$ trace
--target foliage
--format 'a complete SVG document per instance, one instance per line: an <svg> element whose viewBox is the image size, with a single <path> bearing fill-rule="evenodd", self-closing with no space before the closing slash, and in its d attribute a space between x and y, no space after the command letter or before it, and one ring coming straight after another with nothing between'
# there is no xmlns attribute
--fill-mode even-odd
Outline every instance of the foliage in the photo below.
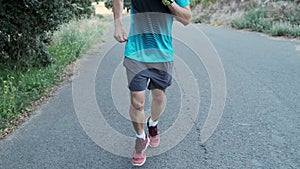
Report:
<svg viewBox="0 0 300 169"><path fill-rule="evenodd" d="M190 0L190 7L193 8L202 1L200 0Z"/></svg>
<svg viewBox="0 0 300 169"><path fill-rule="evenodd" d="M199 0L202 5L202 8L205 9L216 3L217 0Z"/></svg>
<svg viewBox="0 0 300 169"><path fill-rule="evenodd" d="M269 31L270 34L274 36L282 36L286 35L290 33L290 25L286 23L277 23L273 25L272 26Z"/></svg>
<svg viewBox="0 0 300 169"><path fill-rule="evenodd" d="M0 79L2 82L2 84L0 88L1 90L0 97L1 95L0 104L0 119L3 118L11 118L16 110L16 88L13 83L14 79L14 77L12 76L7 76L7 80L3 80L3 79L1 76Z"/></svg>
<svg viewBox="0 0 300 169"><path fill-rule="evenodd" d="M293 7L286 10L280 11L275 8L271 9L265 6L261 6L263 7L248 9L244 14L242 18L237 18L232 20L231 22L231 26L232 26L239 29L250 29L256 31L268 33L273 36L282 36L299 37L300 33L300 7L298 6Z"/></svg>
<svg viewBox="0 0 300 169"><path fill-rule="evenodd" d="M267 15L266 8L261 8L263 7L259 8L258 8L245 12L244 16L245 20L245 24L247 27L251 27L254 30L260 32L262 32L267 29L270 28L271 24L270 20L268 19L269 17Z"/></svg>
<svg viewBox="0 0 300 169"><path fill-rule="evenodd" d="M53 34L53 40L51 44L46 47L46 51L53 56L54 63L46 67L32 67L25 70L16 68L15 70L1 65L0 68L0 136L1 138L1 130L7 127L8 123L14 119L18 113L27 111L31 107L31 103L36 100L47 94L47 89L60 81L62 73L67 65L74 60L96 40L101 40L104 28L103 23L99 18L93 17L90 19L71 20L68 24L63 24L59 27L59 31L55 31Z"/></svg>
<svg viewBox="0 0 300 169"><path fill-rule="evenodd" d="M296 4L290 9L284 10L283 14L284 18L284 20L287 20L290 24L295 25L300 25L300 4L296 5Z"/></svg>
<svg viewBox="0 0 300 169"><path fill-rule="evenodd" d="M10 0L0 0L0 44L0 63L7 65L14 68L19 67L17 68L23 67L28 68L34 66L38 67L45 66L54 61L50 54L46 50L45 42L49 44L49 38L55 30L57 30L60 25L69 21L75 16L79 18L84 15L91 15L94 11L90 0L16 0L12 1Z"/></svg>

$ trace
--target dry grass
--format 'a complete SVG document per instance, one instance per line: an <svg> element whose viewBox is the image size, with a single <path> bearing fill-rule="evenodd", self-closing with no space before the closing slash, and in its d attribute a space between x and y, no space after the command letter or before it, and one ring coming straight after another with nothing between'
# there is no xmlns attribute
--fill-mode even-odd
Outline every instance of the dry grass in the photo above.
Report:
<svg viewBox="0 0 300 169"><path fill-rule="evenodd" d="M96 2L92 3L92 4L95 8L95 13L97 14L108 15L112 15L112 11L111 10L106 8L104 4L104 2L99 2L98 5Z"/></svg>

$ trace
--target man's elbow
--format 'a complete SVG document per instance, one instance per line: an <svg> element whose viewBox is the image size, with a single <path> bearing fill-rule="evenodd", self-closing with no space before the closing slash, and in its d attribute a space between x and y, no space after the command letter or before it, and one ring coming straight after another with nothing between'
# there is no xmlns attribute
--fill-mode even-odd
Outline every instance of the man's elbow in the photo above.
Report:
<svg viewBox="0 0 300 169"><path fill-rule="evenodd" d="M184 26L186 26L191 23L191 16L189 16L182 22Z"/></svg>

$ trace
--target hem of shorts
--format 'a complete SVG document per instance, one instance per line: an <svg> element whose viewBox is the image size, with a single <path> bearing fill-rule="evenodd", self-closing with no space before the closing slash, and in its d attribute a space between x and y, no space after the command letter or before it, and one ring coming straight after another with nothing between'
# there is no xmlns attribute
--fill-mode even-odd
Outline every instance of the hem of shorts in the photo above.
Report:
<svg viewBox="0 0 300 169"><path fill-rule="evenodd" d="M130 92L139 92L149 90L150 91L155 89L164 90L165 90L169 87L171 86L169 86L165 88L157 88L159 87L152 88L146 87L145 89L139 90L133 90L129 88L128 88Z"/></svg>
<svg viewBox="0 0 300 169"><path fill-rule="evenodd" d="M174 57L173 57L169 59L163 60L158 60L152 61L137 59L137 58L125 55L124 58L129 58L140 62L149 63L156 63L165 62L169 62L174 61Z"/></svg>
<svg viewBox="0 0 300 169"><path fill-rule="evenodd" d="M144 89L139 90L135 89L130 89L130 87L128 87L129 91L132 92L139 92L144 91L148 88L147 87Z"/></svg>
<svg viewBox="0 0 300 169"><path fill-rule="evenodd" d="M158 87L150 88L148 85L147 89L150 90L158 89L161 90L166 90L169 86L170 88L170 85L164 88L162 87Z"/></svg>

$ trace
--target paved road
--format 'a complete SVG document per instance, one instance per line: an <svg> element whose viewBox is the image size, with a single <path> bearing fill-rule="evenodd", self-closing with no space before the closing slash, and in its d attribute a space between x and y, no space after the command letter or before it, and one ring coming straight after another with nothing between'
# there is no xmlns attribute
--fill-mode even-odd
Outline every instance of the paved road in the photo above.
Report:
<svg viewBox="0 0 300 169"><path fill-rule="evenodd" d="M149 157L143 168L280 168L284 169L295 168L300 168L300 74L300 51L295 50L300 43L286 40L274 40L258 34L202 25L197 25L210 39L219 53L225 70L227 86L227 97L225 109L220 123L210 139L201 145L199 135L207 115L211 101L209 77L203 65L191 50L176 39L174 45L176 53L189 67L197 80L201 100L198 117L194 120L191 130L178 145L168 151L153 157ZM92 140L81 126L76 115L72 98L72 84L70 83L60 89L56 96L43 106L31 119L21 126L8 137L0 141L0 169L9 169L74 168L132 168L129 158L116 155L103 149ZM116 68L121 62L123 58L119 54L124 46L120 44L113 47L111 51L103 59L97 72L95 82L96 100L107 122L117 131L127 136L134 136L130 122L119 113L113 103L111 88L112 76ZM171 127L177 116L180 108L179 102L181 97L178 83L174 82L172 87L168 91L168 104L160 122L160 129L163 134ZM102 56L101 51L105 50L103 46L96 45L83 60L92 60ZM90 71L91 67L81 67L79 73ZM87 90L90 86L85 86L82 91ZM185 32L191 34L198 35L194 32ZM119 144L125 147L124 143L120 141ZM145 109L149 108L148 101ZM106 136L99 136L100 139ZM90 100L86 100L87 105Z"/></svg>

